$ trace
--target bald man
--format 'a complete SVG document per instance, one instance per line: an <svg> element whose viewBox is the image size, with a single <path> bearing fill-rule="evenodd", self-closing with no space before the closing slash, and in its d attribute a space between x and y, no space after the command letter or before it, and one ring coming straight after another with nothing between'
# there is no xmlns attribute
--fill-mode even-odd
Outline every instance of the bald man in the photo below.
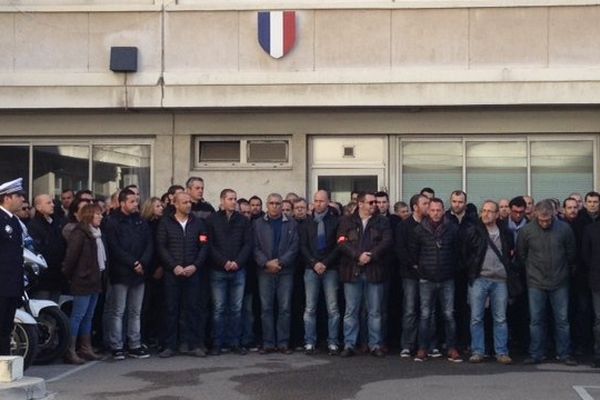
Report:
<svg viewBox="0 0 600 400"><path fill-rule="evenodd" d="M48 269L41 272L39 285L36 288L35 298L48 299L57 302L66 284L66 282L61 272L61 264L65 254L66 244L61 233L65 223L64 217L54 216L55 206L51 197L46 194L42 194L35 197L34 202L35 214L29 226L29 233L34 241L36 248L44 257L48 264Z"/></svg>

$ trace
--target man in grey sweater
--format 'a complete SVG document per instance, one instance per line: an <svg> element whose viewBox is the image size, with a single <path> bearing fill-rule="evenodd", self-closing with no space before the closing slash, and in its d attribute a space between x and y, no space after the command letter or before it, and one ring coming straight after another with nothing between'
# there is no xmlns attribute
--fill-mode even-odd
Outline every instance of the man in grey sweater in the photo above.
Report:
<svg viewBox="0 0 600 400"><path fill-rule="evenodd" d="M545 357L545 341L547 334L547 318L546 305L549 298L552 309L555 326L556 351L558 359L569 365L576 365L577 363L571 354L571 348L568 317L569 299L569 285L570 267L574 264L576 255L576 246L574 234L569 226L556 218L553 203L548 200L543 200L535 205L536 218L521 230L517 243L517 253L521 264L525 266L527 280L530 317L530 357L525 360L525 364L536 364L542 362Z"/></svg>

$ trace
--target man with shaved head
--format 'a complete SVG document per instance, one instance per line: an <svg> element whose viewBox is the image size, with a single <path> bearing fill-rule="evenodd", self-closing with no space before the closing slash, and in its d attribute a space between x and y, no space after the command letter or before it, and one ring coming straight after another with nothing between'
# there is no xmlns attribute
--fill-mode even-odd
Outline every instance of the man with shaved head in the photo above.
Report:
<svg viewBox="0 0 600 400"><path fill-rule="evenodd" d="M313 218L302 224L300 231L300 249L305 261L305 269L304 278L306 298L306 306L304 311L305 353L310 355L315 353L317 341L316 316L320 293L323 289L328 316L328 355L337 355L339 351L339 337L340 315L337 296L339 284L339 276L337 268L339 253L336 241L336 234L338 226L338 217L329 210L329 193L324 190L320 190L314 194Z"/></svg>
<svg viewBox="0 0 600 400"><path fill-rule="evenodd" d="M29 233L34 241L36 248L44 257L48 264L48 269L42 271L39 284L36 289L36 298L48 299L57 302L66 283L61 271L61 264L65 254L66 244L61 233L65 223L65 221L62 217L54 215L55 207L51 197L46 194L42 194L35 197L34 202L35 214L29 227Z"/></svg>

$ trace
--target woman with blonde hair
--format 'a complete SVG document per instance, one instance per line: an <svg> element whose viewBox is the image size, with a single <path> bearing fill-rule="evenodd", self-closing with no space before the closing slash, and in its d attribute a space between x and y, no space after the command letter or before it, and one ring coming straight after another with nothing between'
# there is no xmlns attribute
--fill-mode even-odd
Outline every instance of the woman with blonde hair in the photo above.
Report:
<svg viewBox="0 0 600 400"><path fill-rule="evenodd" d="M70 344L64 360L68 364L82 364L87 360L96 360L101 358L93 351L91 341L92 321L99 295L102 291L102 273L105 269L107 264L107 255L100 227L102 219L102 211L99 206L92 204L87 204L78 211L78 223L69 236L66 255L63 264L62 271L68 281L73 297L73 306L70 319L71 335ZM79 352L75 352L78 336L80 340Z"/></svg>

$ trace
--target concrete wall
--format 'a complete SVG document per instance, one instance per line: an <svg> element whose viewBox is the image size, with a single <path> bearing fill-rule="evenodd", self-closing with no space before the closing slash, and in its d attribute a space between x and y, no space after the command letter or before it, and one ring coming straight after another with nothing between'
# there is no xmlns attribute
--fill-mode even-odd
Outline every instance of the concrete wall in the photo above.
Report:
<svg viewBox="0 0 600 400"><path fill-rule="evenodd" d="M600 102L600 23L600 8L595 1L522 0L490 1L431 0L399 2L350 0L346 1L223 2L209 1L110 0L0 1L0 108L125 108L295 106L390 106L552 104L583 104ZM257 40L257 9L295 8L297 17L297 43L291 52L281 60L272 59L260 47ZM138 46L139 50L139 72L126 75L108 70L110 46Z"/></svg>

